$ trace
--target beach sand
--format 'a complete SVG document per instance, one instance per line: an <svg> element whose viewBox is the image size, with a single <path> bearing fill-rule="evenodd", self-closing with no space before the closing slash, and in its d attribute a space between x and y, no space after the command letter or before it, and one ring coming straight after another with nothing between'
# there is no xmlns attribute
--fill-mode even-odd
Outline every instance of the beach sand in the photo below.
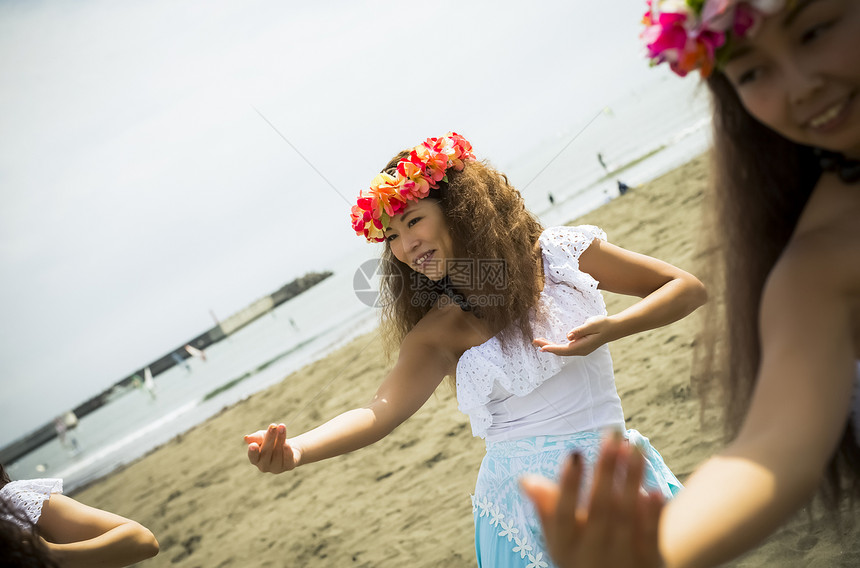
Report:
<svg viewBox="0 0 860 568"><path fill-rule="evenodd" d="M161 545L160 555L142 566L205 567L400 567L475 566L470 496L483 454L483 441L472 437L467 417L458 412L452 390L444 384L416 415L384 440L365 450L276 476L261 474L247 462L242 435L276 422L285 422L293 435L369 400L388 366L372 334L357 339L332 354L285 378L282 382L231 407L132 464L75 494L77 500L133 518L153 530ZM611 344L618 388L629 426L645 434L682 481L704 459L721 447L721 431L716 418L700 421L700 404L690 389L692 347L701 316L696 314L678 323ZM698 255L703 194L707 177L707 160L701 157L571 223L597 224L606 231L611 243L659 258L697 274L708 258ZM811 527L802 513L759 549L732 566L860 566L860 547L848 524L841 543L836 532L819 523ZM616 313L631 301L607 294L608 312Z"/></svg>

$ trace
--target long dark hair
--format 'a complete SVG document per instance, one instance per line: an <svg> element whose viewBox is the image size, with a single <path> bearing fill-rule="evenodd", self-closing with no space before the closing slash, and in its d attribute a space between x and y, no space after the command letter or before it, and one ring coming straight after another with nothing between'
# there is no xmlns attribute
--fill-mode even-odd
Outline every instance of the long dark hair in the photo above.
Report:
<svg viewBox="0 0 860 568"><path fill-rule="evenodd" d="M0 499L0 566L11 568L60 568L40 539L37 529L22 512L7 503L4 499Z"/></svg>
<svg viewBox="0 0 860 568"><path fill-rule="evenodd" d="M504 270L501 287L497 282L477 281L473 286L458 290L466 297L494 300L474 307L474 312L491 333L499 333L504 346L510 328L518 327L526 338L532 336L528 315L529 309L535 306L540 292L540 267L535 246L543 229L534 216L526 209L521 195L508 181L507 177L483 161L466 161L463 171L448 170L446 179L427 197L438 200L451 235L457 258L478 261L492 260ZM433 291L437 287L425 277L397 260L386 242L381 262L382 331L387 353L392 354L406 335L431 308L435 302ZM383 171L392 174L400 159L408 156L408 151L403 151L390 160Z"/></svg>
<svg viewBox="0 0 860 568"><path fill-rule="evenodd" d="M0 489L11 481L11 480L2 463L0 463Z"/></svg>
<svg viewBox="0 0 860 568"><path fill-rule="evenodd" d="M726 434L729 439L735 437L747 412L759 369L761 354L758 319L765 282L792 235L802 212L822 172L812 149L792 142L759 122L746 111L733 87L724 74L716 72L706 82L712 94L714 139L713 160L713 213L717 216L712 226L710 248L721 252L711 278L722 281L717 287L726 290L724 306L713 301L705 325L704 352L697 375L702 394L708 395L712 386L721 384L724 398ZM825 505L836 508L849 478L849 490L860 491L860 455L851 427L847 424L839 449L829 463L822 488ZM727 337L727 343L721 344L718 337Z"/></svg>

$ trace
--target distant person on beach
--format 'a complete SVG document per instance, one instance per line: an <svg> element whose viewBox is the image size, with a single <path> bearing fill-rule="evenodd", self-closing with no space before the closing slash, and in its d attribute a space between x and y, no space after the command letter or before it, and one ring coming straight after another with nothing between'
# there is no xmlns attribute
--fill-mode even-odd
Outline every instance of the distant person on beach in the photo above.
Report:
<svg viewBox="0 0 860 568"><path fill-rule="evenodd" d="M11 481L0 464L0 501L4 509L12 509L12 515L3 515L3 521L9 523L3 530L14 530L13 525L19 530L21 535L32 535L34 526L39 539L35 554L43 554L46 550L49 557L56 564L40 564L65 568L97 566L109 568L128 566L152 557L158 553L158 543L150 531L139 524L115 514L93 508L62 495L62 479L42 479Z"/></svg>
<svg viewBox="0 0 860 568"><path fill-rule="evenodd" d="M617 183L618 191L620 196L622 196L626 194L630 189L630 187L622 181L618 180Z"/></svg>
<svg viewBox="0 0 860 568"><path fill-rule="evenodd" d="M577 449L589 465L597 454L601 428L615 428L647 455L642 486L669 499L681 486L647 439L634 430L626 430L607 342L682 319L705 301L704 287L695 277L666 263L610 245L601 229L591 226L542 228L505 176L474 156L468 141L453 132L397 154L359 197L352 211L353 229L371 242L382 242L382 337L391 351L400 348L396 363L368 405L344 413L306 433L288 439L282 423L246 436L249 461L263 472L279 473L362 448L384 438L425 403L444 378L455 375L459 408L470 417L473 434L486 439L487 452L479 473L472 503L479 566L548 566L536 515L517 487L522 473L555 474L569 451ZM626 310L608 317L600 289L643 298Z"/></svg>
<svg viewBox="0 0 860 568"><path fill-rule="evenodd" d="M620 467L606 467L596 483L603 492L588 512L576 508L575 466L561 489L542 481L530 486L544 518L550 549L560 566L604 566L618 549L639 550L643 555L629 566L714 567L755 547L818 493L833 518L843 505L855 506L860 490L860 112L860 2L853 0L709 2L692 9L689 4L659 1L651 3L644 35L655 62L668 61L680 76L699 68L711 92L714 109L714 207L717 217L711 241L722 256L720 270L726 286L725 324L712 317L706 319L707 367L701 376L723 378L729 445L694 471L682 493L660 512L636 492L621 492L612 485L613 470L636 477L640 459L615 442L606 446L606 460ZM690 34L682 45L702 46L706 38L724 46L714 52L675 52L663 49L678 42L677 33ZM855 542L860 536L856 525L840 538ZM727 346L719 348L717 337L727 338Z"/></svg>
<svg viewBox="0 0 860 568"><path fill-rule="evenodd" d="M176 366L184 366L189 373L192 370L189 362L178 353L176 352L171 353L171 357L174 362Z"/></svg>
<svg viewBox="0 0 860 568"><path fill-rule="evenodd" d="M555 204L555 199L552 193L548 193L548 199L551 205L551 206Z"/></svg>
<svg viewBox="0 0 860 568"><path fill-rule="evenodd" d="M602 167L606 172L607 173L609 173L609 170L606 164L602 155L602 153L597 153L597 158L599 162Z"/></svg>
<svg viewBox="0 0 860 568"><path fill-rule="evenodd" d="M186 344L184 348L189 355L196 357L200 359L205 362L207 359L206 355L204 351L188 344Z"/></svg>
<svg viewBox="0 0 860 568"><path fill-rule="evenodd" d="M55 417L54 422L55 431L62 446L70 448L74 452L79 451L79 445L75 435L69 432L77 427L78 422L77 417L73 412L69 411L60 416Z"/></svg>

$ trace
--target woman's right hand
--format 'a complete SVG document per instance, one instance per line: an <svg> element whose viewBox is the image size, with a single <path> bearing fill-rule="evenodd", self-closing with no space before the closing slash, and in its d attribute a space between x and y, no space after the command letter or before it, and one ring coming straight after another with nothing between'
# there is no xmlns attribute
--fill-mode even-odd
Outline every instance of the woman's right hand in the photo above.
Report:
<svg viewBox="0 0 860 568"><path fill-rule="evenodd" d="M280 473L292 470L300 464L301 452L299 448L290 444L286 440L286 428L284 424L272 424L265 430L261 430L243 437L248 446L248 458L251 464L255 465L261 472Z"/></svg>

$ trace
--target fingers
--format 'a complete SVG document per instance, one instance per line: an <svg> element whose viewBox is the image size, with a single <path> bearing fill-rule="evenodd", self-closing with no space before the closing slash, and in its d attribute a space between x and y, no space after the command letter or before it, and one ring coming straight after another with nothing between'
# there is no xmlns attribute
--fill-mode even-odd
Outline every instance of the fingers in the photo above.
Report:
<svg viewBox="0 0 860 568"><path fill-rule="evenodd" d="M262 443L266 430L260 430L251 434L246 434L243 438L246 444L249 444L255 441L258 445Z"/></svg>
<svg viewBox="0 0 860 568"><path fill-rule="evenodd" d="M550 353L557 355L568 355L569 346L565 344L548 344L539 348L541 352Z"/></svg>
<svg viewBox="0 0 860 568"><path fill-rule="evenodd" d="M614 431L611 436L604 441L600 456L595 471L589 510L589 519L592 529L602 538L606 536L615 513L614 501L615 481L615 473L623 437L619 431Z"/></svg>
<svg viewBox="0 0 860 568"><path fill-rule="evenodd" d="M558 355L566 355L565 351L569 346L569 344L559 344L553 343L544 338L536 338L531 342L542 352L552 353Z"/></svg>
<svg viewBox="0 0 860 568"><path fill-rule="evenodd" d="M260 460L260 447L255 441L249 444L247 451L248 458L251 464L257 466Z"/></svg>
<svg viewBox="0 0 860 568"><path fill-rule="evenodd" d="M261 453L264 461L267 463L271 461L271 455L275 442L277 425L271 423L264 436L263 442L261 445Z"/></svg>
<svg viewBox="0 0 860 568"><path fill-rule="evenodd" d="M621 498L621 514L628 518L632 518L636 513L636 505L640 498L640 490L644 469L645 460L640 449L634 445L627 445L627 450L625 453L627 459L626 476L623 490Z"/></svg>
<svg viewBox="0 0 860 568"><path fill-rule="evenodd" d="M526 495L534 504L545 530L551 525L551 520L554 516L559 498L559 486L553 482L543 477L535 475L528 475L520 479L520 487Z"/></svg>
<svg viewBox="0 0 860 568"><path fill-rule="evenodd" d="M568 343L553 343L541 338L533 340L533 345L537 346L541 352L551 353L556 355L563 356L588 355L600 345L598 335L588 335L588 336L577 339Z"/></svg>
<svg viewBox="0 0 860 568"><path fill-rule="evenodd" d="M280 472L284 471L285 454L284 449L286 438L286 428L284 424L279 424L276 428L275 435L275 439L272 452L271 471L276 472Z"/></svg>
<svg viewBox="0 0 860 568"><path fill-rule="evenodd" d="M592 316L586 320L583 324L570 331L567 335L568 340L575 341L573 340L580 339L591 334L599 333L602 320L602 317L596 317Z"/></svg>
<svg viewBox="0 0 860 568"><path fill-rule="evenodd" d="M581 481L583 473L583 459L578 453L571 453L561 473L561 493L558 502L558 522L563 534L572 537L576 524L576 516L578 505Z"/></svg>
<svg viewBox="0 0 860 568"><path fill-rule="evenodd" d="M634 536L634 546L639 557L647 560L649 566L662 566L663 564L658 545L658 532L660 515L665 504L665 500L662 494L655 492L640 498L637 514L637 529Z"/></svg>
<svg viewBox="0 0 860 568"><path fill-rule="evenodd" d="M520 479L520 486L534 504L543 529L548 549L553 557L561 557L561 551L567 541L568 532L560 525L557 513L563 511L559 509L560 501L560 489L557 484L541 476L529 475Z"/></svg>

